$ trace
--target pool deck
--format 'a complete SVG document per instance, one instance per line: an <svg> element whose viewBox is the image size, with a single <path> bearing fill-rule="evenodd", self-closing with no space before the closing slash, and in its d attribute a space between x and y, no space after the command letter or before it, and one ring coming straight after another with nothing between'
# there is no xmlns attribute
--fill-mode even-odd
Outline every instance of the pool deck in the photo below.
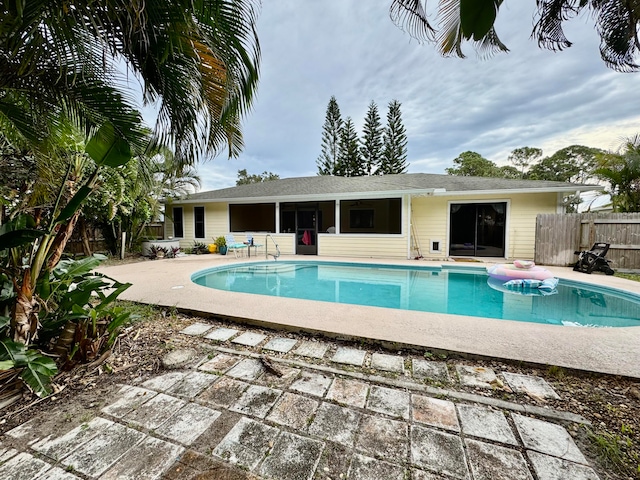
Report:
<svg viewBox="0 0 640 480"><path fill-rule="evenodd" d="M140 262L102 268L98 270L120 281L134 284L119 298L133 301L238 319L252 325L322 334L337 338L354 339L363 338L402 349L407 346L545 365L554 365L573 369L640 378L640 327L598 328L568 327L445 314L420 312L274 297L250 294L218 291L194 284L190 279L191 274L202 269L234 263L265 260L261 257L250 259L216 255L190 255L179 258ZM576 272L570 268L548 267L557 277L614 288L640 294L640 283L601 274L588 275ZM459 266L483 266L479 263L431 262L427 261L284 256L282 260L338 261L428 266L454 265Z"/></svg>

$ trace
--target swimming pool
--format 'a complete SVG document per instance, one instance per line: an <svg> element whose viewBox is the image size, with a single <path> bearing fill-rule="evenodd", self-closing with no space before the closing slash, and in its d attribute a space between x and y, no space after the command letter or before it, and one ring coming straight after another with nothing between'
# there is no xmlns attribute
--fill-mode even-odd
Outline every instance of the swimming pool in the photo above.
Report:
<svg viewBox="0 0 640 480"><path fill-rule="evenodd" d="M190 278L196 284L220 290L283 297L399 309L571 326L612 327L640 326L640 296L622 291L561 279L557 294L541 296L523 295L513 292L504 292L491 287L485 270L479 268L402 266L338 262L292 261L247 263L207 269L194 273Z"/></svg>

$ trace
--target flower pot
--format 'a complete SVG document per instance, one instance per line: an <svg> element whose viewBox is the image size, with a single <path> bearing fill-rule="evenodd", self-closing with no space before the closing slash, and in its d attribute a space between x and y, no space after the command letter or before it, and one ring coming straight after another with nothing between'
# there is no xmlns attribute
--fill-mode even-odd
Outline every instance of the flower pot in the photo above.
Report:
<svg viewBox="0 0 640 480"><path fill-rule="evenodd" d="M222 255L226 255L227 253L227 246L220 246L219 249L219 253Z"/></svg>

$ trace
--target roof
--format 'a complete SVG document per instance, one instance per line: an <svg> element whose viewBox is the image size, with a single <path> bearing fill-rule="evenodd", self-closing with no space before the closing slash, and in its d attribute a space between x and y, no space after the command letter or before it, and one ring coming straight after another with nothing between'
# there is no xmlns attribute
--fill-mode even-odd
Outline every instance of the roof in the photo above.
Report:
<svg viewBox="0 0 640 480"><path fill-rule="evenodd" d="M207 201L292 201L347 198L400 196L404 194L423 195L452 195L490 193L574 192L602 189L597 185L574 184L562 182L463 176L420 173L354 177L322 176L288 178L215 190L195 193L174 202L179 203L193 203Z"/></svg>

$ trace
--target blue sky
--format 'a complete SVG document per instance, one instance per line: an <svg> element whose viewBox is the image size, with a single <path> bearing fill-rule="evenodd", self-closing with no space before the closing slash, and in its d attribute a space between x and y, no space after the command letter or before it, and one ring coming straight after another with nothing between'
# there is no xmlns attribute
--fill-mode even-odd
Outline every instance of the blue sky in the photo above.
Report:
<svg viewBox="0 0 640 480"><path fill-rule="evenodd" d="M384 123L389 101L396 99L402 103L403 122L407 130L409 172L442 173L462 151L473 150L501 165L513 149L525 146L542 148L546 156L572 143L615 150L624 138L640 132L640 101L637 93L640 83L640 73L619 73L606 68L599 55L597 36L590 15L579 16L566 25L566 34L575 45L560 53L541 50L531 36L535 2L510 0L503 4L496 25L497 33L511 51L480 60L470 44L465 46L466 59L440 57L432 44L420 44L393 24L388 15L390 0L367 2L352 0L264 0L257 27L262 51L261 77L254 109L243 122L245 149L239 159L226 160L226 154L197 166L205 190L234 186L238 170L245 168L251 173L271 171L283 177L316 175L316 160L320 154L321 132L328 101L335 94L344 119L351 116L359 133L370 101L376 101Z"/></svg>

